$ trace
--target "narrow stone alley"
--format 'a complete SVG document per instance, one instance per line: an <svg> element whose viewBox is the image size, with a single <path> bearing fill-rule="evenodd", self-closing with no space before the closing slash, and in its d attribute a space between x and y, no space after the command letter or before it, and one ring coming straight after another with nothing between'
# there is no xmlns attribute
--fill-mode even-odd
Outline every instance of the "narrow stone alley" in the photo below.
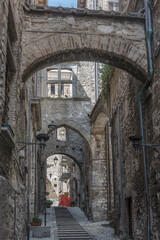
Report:
<svg viewBox="0 0 160 240"><path fill-rule="evenodd" d="M0 0L0 240L35 240L39 238L47 240L160 240L160 60L160 0Z"/></svg>
<svg viewBox="0 0 160 240"><path fill-rule="evenodd" d="M60 207L55 207L57 208L52 207L52 208L47 209L47 227L50 227L51 231L51 235L52 236L43 238L42 236L40 239L42 240L72 240L91 240L89 239L96 240L116 240L121 239L114 234L115 230L113 228L109 227L109 221L105 221L95 222L89 221L82 210L78 207L72 207L64 208L61 217L65 223L61 225L61 230L68 229L69 231L69 229L73 230L71 235L69 237L67 232L62 236L66 236L64 238L60 237L62 235L63 231L58 235L58 231L56 218L55 209L58 208L63 209ZM73 225L73 219L72 222L67 219L64 213L64 211L69 211L69 212L74 219L76 223L76 225L79 225L78 230L76 227L76 232L75 229L75 222ZM32 237L32 228L30 231L30 240L35 240L39 239L40 238L35 237ZM78 232L81 234L80 237L76 237ZM44 218L43 214L41 217ZM63 228L64 225L64 229Z"/></svg>

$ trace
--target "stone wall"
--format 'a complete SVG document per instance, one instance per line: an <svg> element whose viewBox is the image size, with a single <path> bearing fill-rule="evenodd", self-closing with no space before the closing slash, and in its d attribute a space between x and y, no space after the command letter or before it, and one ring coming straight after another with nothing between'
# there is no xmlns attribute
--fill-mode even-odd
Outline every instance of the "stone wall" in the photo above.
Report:
<svg viewBox="0 0 160 240"><path fill-rule="evenodd" d="M62 12L59 12L58 8L54 10L53 8L46 7L40 10L36 6L32 7L32 11L26 8L23 41L23 80L25 81L35 72L48 66L62 62L75 61L96 61L107 62L129 72L141 80L146 77L147 64L145 60L146 52L144 33L144 20L142 16L134 15L120 15L119 13L95 12L88 10L88 14L83 13L83 18L79 16L79 10L74 10L74 14L69 10L65 10L65 19L61 16ZM59 31L59 24L61 22L61 31L66 33L62 35ZM43 37L39 40L39 33L43 33ZM58 34L49 34L52 32L56 32ZM45 33L43 27L45 23ZM50 14L52 14L52 19L51 21ZM44 49L41 51L38 49ZM133 35L135 39L133 40Z"/></svg>
<svg viewBox="0 0 160 240"><path fill-rule="evenodd" d="M0 23L1 21L0 30L0 46L1 50L0 55L1 62L0 63L1 68L0 69L0 126L2 122L3 105L3 103L5 88L5 78L6 62L7 44L7 33L8 15L8 7L9 1L1 1L0 4Z"/></svg>
<svg viewBox="0 0 160 240"><path fill-rule="evenodd" d="M0 177L0 189L1 187L0 196L0 211L1 215L0 222L0 229L1 239L9 240L10 239L14 239L16 238L18 240L25 239L26 234L25 221L24 215L26 206L26 201L25 197L26 189L21 185L18 186L18 189L16 189L12 186L12 182L11 182L7 179L1 176Z"/></svg>
<svg viewBox="0 0 160 240"><path fill-rule="evenodd" d="M120 1L118 0L109 0L111 1L105 0L86 0L85 5L86 8L96 10L105 10L103 11L109 10L109 1L110 3L112 2L117 3Z"/></svg>
<svg viewBox="0 0 160 240"><path fill-rule="evenodd" d="M71 157L72 158L79 164L83 163L84 159L83 153L82 150L85 143L82 137L71 129L66 128L66 132L67 136L66 141L61 141L57 140L56 132L46 143L46 146L44 152L43 158L45 159L54 154L63 154Z"/></svg>
<svg viewBox="0 0 160 240"><path fill-rule="evenodd" d="M141 136L139 117L138 95L142 86L140 82L121 70L115 69L113 78L112 78L110 86L106 92L106 113L109 118L109 124L111 135L109 133L109 142L110 146L107 150L107 164L110 168L110 178L107 177L108 191L109 196L108 201L109 201L108 206L109 210L113 210L116 206L121 213L121 204L120 197L123 193L123 200L125 231L127 235L132 235L134 239L142 240L147 238L147 211L146 190L144 176L144 171L142 149L140 146L137 157L133 146L133 142L129 141L129 136L136 135ZM159 72L158 68L159 64L159 44L158 37L155 37L154 45L153 46L155 74L151 84L143 96L143 102L145 141L147 143L155 143L159 144L159 118L160 120L158 91L159 87ZM151 239L159 240L159 206L158 202L159 196L159 175L160 167L158 159L159 159L159 146L154 149L150 147L146 147L147 165L147 172L149 187L150 203L151 207L150 211L151 215ZM155 31L155 36L158 36L159 10L159 4L155 3L153 22ZM120 165L120 159L119 150L121 150L122 162L122 192L121 194ZM118 107L120 107L120 127L121 149L119 143L119 125L118 120L119 116L118 111ZM122 231L121 219L121 215L117 224L117 227ZM136 7L138 11L143 5L139 1ZM100 112L103 111L99 102L97 106ZM133 10L132 5L133 2L130 1L129 9ZM93 120L93 130L95 125Z"/></svg>

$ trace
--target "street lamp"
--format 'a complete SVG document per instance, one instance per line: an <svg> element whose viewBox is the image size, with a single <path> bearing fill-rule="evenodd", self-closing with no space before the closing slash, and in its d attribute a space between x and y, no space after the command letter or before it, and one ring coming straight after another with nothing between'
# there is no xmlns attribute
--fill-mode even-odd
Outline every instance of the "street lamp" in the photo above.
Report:
<svg viewBox="0 0 160 240"><path fill-rule="evenodd" d="M50 180L52 178L52 174L50 172L49 177L50 175Z"/></svg>
<svg viewBox="0 0 160 240"><path fill-rule="evenodd" d="M49 134L56 130L57 127L55 122L54 121L50 121L52 122L48 124L48 129L49 129L47 133Z"/></svg>
<svg viewBox="0 0 160 240"><path fill-rule="evenodd" d="M56 165L58 160L57 156L55 156L54 159L54 164Z"/></svg>
<svg viewBox="0 0 160 240"><path fill-rule="evenodd" d="M49 138L48 134L44 133L38 133L37 135L36 133L36 138L39 142L40 140L41 145L40 143L41 154L43 155L44 151L45 142L49 140Z"/></svg>
<svg viewBox="0 0 160 240"><path fill-rule="evenodd" d="M133 143L133 145L135 152L137 158L139 148L140 146L153 147L151 148L159 154L160 154L160 153L156 148L156 147L160 147L160 144L153 144L140 142L141 138L140 136L133 135L129 137L129 141L130 139Z"/></svg>
<svg viewBox="0 0 160 240"><path fill-rule="evenodd" d="M133 142L133 149L134 147L136 157L137 157L139 148L139 143L141 139L141 137L139 136L133 135L129 137L129 140Z"/></svg>

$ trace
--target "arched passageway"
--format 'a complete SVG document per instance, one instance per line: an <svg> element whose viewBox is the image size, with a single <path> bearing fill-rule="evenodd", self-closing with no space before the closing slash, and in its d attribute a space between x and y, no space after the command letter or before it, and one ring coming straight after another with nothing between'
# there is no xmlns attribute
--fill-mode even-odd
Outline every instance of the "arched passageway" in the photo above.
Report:
<svg viewBox="0 0 160 240"><path fill-rule="evenodd" d="M61 201L61 196L66 195L71 197L69 205L79 206L81 205L83 196L84 196L83 176L81 167L77 163L78 161L73 158L69 157L68 155L60 154L55 154L51 156L50 156L46 159L45 168L45 172L44 179L47 179L46 180L43 185L42 182L42 176L38 176L39 178L39 184L42 188L39 188L39 194L42 198L49 200L53 202L53 206L57 206L62 204ZM43 196L43 192L45 193Z"/></svg>
<svg viewBox="0 0 160 240"><path fill-rule="evenodd" d="M62 10L49 8L41 10L39 10L35 7L26 10L25 15L25 27L23 35L23 60L22 67L23 65L22 77L24 82L34 73L47 66L68 61L81 61L79 60L98 61L108 63L126 71L142 81L146 80L147 68L147 63L144 28L144 18L136 15L124 15L122 16L118 13L109 13L101 12L95 13L88 11L87 13L79 10ZM61 22L61 28L59 28L59 22ZM65 16L61 16L63 12Z"/></svg>

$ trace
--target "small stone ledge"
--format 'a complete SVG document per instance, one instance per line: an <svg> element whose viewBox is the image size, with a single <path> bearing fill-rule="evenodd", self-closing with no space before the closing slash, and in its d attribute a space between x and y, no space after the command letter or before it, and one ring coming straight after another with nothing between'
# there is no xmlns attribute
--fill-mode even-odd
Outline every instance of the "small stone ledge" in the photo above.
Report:
<svg viewBox="0 0 160 240"><path fill-rule="evenodd" d="M42 101L48 100L51 101L91 101L91 99L87 97L85 98L57 98L45 97L43 98L39 99Z"/></svg>
<svg viewBox="0 0 160 240"><path fill-rule="evenodd" d="M12 148L15 146L14 137L14 133L11 127L9 126L11 125L4 124L3 126L2 124L1 131L1 135L5 142Z"/></svg>
<svg viewBox="0 0 160 240"><path fill-rule="evenodd" d="M108 11L98 10L94 10L79 8L72 8L56 7L52 7L44 5L33 5L28 4L24 5L24 10L29 13L41 13L39 14L46 13L60 14L67 15L84 16L104 17L108 18L112 17L129 18L136 19L136 21L139 20L144 21L145 19L143 15L144 14L139 13L129 12L121 13L123 12Z"/></svg>
<svg viewBox="0 0 160 240"><path fill-rule="evenodd" d="M50 229L50 227L42 226L37 226L39 227L34 226L30 226L30 229L31 237L40 238L47 238L51 236Z"/></svg>

